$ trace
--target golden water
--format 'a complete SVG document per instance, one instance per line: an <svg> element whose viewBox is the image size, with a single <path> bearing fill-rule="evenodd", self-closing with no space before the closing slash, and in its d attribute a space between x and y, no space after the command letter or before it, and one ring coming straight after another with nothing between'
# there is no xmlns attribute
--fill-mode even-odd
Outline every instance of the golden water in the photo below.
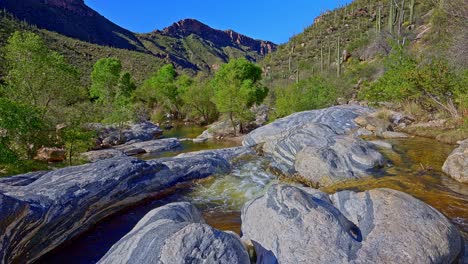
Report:
<svg viewBox="0 0 468 264"><path fill-rule="evenodd" d="M450 219L455 223L467 238L468 236L468 184L459 183L443 173L441 169L444 162L455 146L440 143L434 140L422 138L412 138L408 139L387 140L394 145L393 150L382 150L386 157L391 161L392 165L385 170L384 173L376 178L370 178L340 183L321 189L326 192L331 193L343 190L363 191L378 188L389 188L405 192L423 201L437 209Z"/></svg>

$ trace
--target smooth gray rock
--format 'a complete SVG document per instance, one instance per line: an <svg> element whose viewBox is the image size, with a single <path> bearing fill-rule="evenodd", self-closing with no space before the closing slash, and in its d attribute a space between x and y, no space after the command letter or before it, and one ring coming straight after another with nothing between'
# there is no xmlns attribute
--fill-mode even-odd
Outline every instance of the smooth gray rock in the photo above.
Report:
<svg viewBox="0 0 468 264"><path fill-rule="evenodd" d="M98 263L102 264L159 263L175 264L194 263L246 263L250 263L249 256L240 239L235 235L223 232L206 225L198 210L191 204L186 202L169 204L151 211L124 237L114 245Z"/></svg>
<svg viewBox="0 0 468 264"><path fill-rule="evenodd" d="M102 140L103 145L109 146L118 145L122 143L131 141L135 140L140 141L147 141L152 140L161 136L163 132L158 126L150 122L143 122L141 123L125 125L124 129L116 125L107 125L96 123L88 124L87 127L97 132L98 135Z"/></svg>
<svg viewBox="0 0 468 264"><path fill-rule="evenodd" d="M243 239L249 239L258 243L267 250L271 250L280 263L450 263L454 262L463 250L463 239L454 225L435 209L405 193L388 189L376 189L359 193L344 190L331 196L314 189L296 187L285 185L273 185L265 195L247 203L242 210L242 227Z"/></svg>
<svg viewBox="0 0 468 264"><path fill-rule="evenodd" d="M121 151L127 155L131 156L134 155L146 153L155 153L167 151L179 148L182 146L179 140L175 138L166 138L164 139L160 139L138 142L131 142L115 147L116 149Z"/></svg>
<svg viewBox="0 0 468 264"><path fill-rule="evenodd" d="M121 157L125 157L127 156L123 151L110 148L112 149L105 149L89 151L87 152L81 153L81 157L86 160L92 163L103 160L113 158Z"/></svg>
<svg viewBox="0 0 468 264"><path fill-rule="evenodd" d="M162 135L163 131L160 128L160 127L150 122L144 122L140 123L134 124L128 129L123 131L123 136L125 137L126 141L138 140L143 141L148 141L153 139Z"/></svg>
<svg viewBox="0 0 468 264"><path fill-rule="evenodd" d="M243 143L244 146L254 146L281 137L282 134L295 127L313 123L326 125L337 134L344 134L349 132L360 127L353 121L356 117L368 114L375 111L369 108L353 105L343 105L341 106L336 106L324 109L300 112L278 120L253 131L247 135Z"/></svg>
<svg viewBox="0 0 468 264"><path fill-rule="evenodd" d="M64 242L87 230L92 225L105 217L134 204L148 197L175 185L180 182L203 178L216 173L228 173L231 168L231 162L236 158L230 155L242 155L252 150L244 148L235 148L224 150L217 150L196 154L187 154L181 157L168 158L149 161L144 161L129 157L109 159L90 164L66 168L41 174L15 176L0 184L0 263L24 262L31 263L39 257Z"/></svg>
<svg viewBox="0 0 468 264"><path fill-rule="evenodd" d="M331 184L335 182L366 177L372 173L375 168L384 164L384 157L368 143L357 137L346 134L359 127L355 122L356 117L371 111L368 107L346 105L299 113L279 120L259 129L255 130L247 136L243 144L247 146L254 146L258 144L263 144L262 150L268 156L273 158L272 166L277 168L286 175L298 174L306 179L323 186Z"/></svg>
<svg viewBox="0 0 468 264"><path fill-rule="evenodd" d="M453 151L449 156L445 162L442 169L445 173L449 175L454 179L460 182L464 183L468 183L468 139L460 142L460 146Z"/></svg>

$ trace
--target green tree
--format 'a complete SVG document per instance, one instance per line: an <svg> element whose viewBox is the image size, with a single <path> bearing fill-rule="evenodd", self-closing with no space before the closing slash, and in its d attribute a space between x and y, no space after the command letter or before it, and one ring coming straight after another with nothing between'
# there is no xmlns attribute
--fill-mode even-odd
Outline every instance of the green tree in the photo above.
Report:
<svg viewBox="0 0 468 264"><path fill-rule="evenodd" d="M250 62L245 59L235 59L224 65L218 70L212 82L214 90L214 101L219 112L227 115L231 123L236 134L236 123L239 122L240 126L240 132L243 133L243 122L253 119L253 114L249 109L255 104L259 104L264 100L268 93L268 89L260 85L262 72L261 68Z"/></svg>
<svg viewBox="0 0 468 264"><path fill-rule="evenodd" d="M94 144L95 132L87 129L83 128L83 124L92 121L92 116L89 115L90 109L92 110L93 106L89 102L85 102L74 106L73 108L68 108L65 114L67 120L65 124L65 128L61 131L60 136L65 146L67 154L67 158L70 166L72 166L80 153L87 151Z"/></svg>
<svg viewBox="0 0 468 264"><path fill-rule="evenodd" d="M324 79L320 77L310 77L310 78L303 80L296 84L291 85L285 89L277 89L276 94L276 99L275 104L276 110L275 112L277 117L283 117L291 114L297 112L327 107L333 104L336 100L337 95L335 87L329 83Z"/></svg>
<svg viewBox="0 0 468 264"><path fill-rule="evenodd" d="M38 137L40 137L44 126L43 122L40 116L40 112L35 108L25 104L15 102L5 98L0 98L0 163L15 163L25 156L30 159L34 156L36 147L34 145Z"/></svg>
<svg viewBox="0 0 468 264"><path fill-rule="evenodd" d="M162 107L165 110L177 117L182 113L183 102L181 95L185 88L191 85L192 81L188 76L184 75L178 76L173 65L167 64L155 73L152 77L145 81L143 85L134 93L135 97L141 101L146 102L150 108Z"/></svg>
<svg viewBox="0 0 468 264"><path fill-rule="evenodd" d="M216 108L216 105L211 101L214 96L214 90L210 84L207 76L203 76L203 74L199 74L191 84L190 86L184 86L181 93L181 97L184 103L184 108L188 115L197 118L202 118L202 123L210 123L214 121L218 118L218 112Z"/></svg>
<svg viewBox="0 0 468 264"><path fill-rule="evenodd" d="M113 58L104 58L97 61L94 66L91 76L92 84L89 91L91 98L104 105L112 103L118 93L118 89L119 81L121 76L122 66L120 60Z"/></svg>
<svg viewBox="0 0 468 264"><path fill-rule="evenodd" d="M30 105L40 111L42 119L47 119L51 120L64 118L60 111L63 107L74 103L83 99L85 94L82 88L79 84L79 76L77 70L73 67L66 63L63 57L57 53L49 50L41 38L33 33L27 32L15 32L8 40L7 44L4 49L5 60L7 65L8 72L5 78L6 85L2 95L14 101Z"/></svg>

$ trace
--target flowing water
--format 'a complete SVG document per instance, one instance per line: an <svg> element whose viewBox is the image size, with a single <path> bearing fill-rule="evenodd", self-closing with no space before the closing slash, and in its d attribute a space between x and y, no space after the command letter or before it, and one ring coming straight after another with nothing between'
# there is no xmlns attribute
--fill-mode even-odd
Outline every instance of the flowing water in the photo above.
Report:
<svg viewBox="0 0 468 264"><path fill-rule="evenodd" d="M202 211L207 223L219 229L240 232L240 210L245 202L263 193L272 183L277 182L277 178L267 172L268 161L261 159L243 161L238 164L230 174L213 176L203 180L178 186L164 193L143 202L127 210L123 211L100 222L91 230L63 246L46 255L39 263L94 263L102 257L112 245L132 229L135 224L149 211L165 204L178 201L189 201L193 203ZM406 192L424 201L439 210L450 219L463 233L468 239L468 185L459 183L442 173L440 168L448 155L455 147L437 142L433 140L420 138L411 138L399 140L387 140L394 145L393 150L382 150L391 163L378 177L342 183L321 189L326 192L331 193L342 190L349 190L362 191L377 188L390 188Z"/></svg>

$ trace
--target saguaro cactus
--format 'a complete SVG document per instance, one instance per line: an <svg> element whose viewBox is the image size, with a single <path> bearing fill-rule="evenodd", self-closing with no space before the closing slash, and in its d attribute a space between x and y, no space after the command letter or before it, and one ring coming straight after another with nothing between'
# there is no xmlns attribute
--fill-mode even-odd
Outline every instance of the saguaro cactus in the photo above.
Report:
<svg viewBox="0 0 468 264"><path fill-rule="evenodd" d="M340 52L341 54L340 45L340 36L338 36L337 43L337 77L340 77L341 73L341 56Z"/></svg>

